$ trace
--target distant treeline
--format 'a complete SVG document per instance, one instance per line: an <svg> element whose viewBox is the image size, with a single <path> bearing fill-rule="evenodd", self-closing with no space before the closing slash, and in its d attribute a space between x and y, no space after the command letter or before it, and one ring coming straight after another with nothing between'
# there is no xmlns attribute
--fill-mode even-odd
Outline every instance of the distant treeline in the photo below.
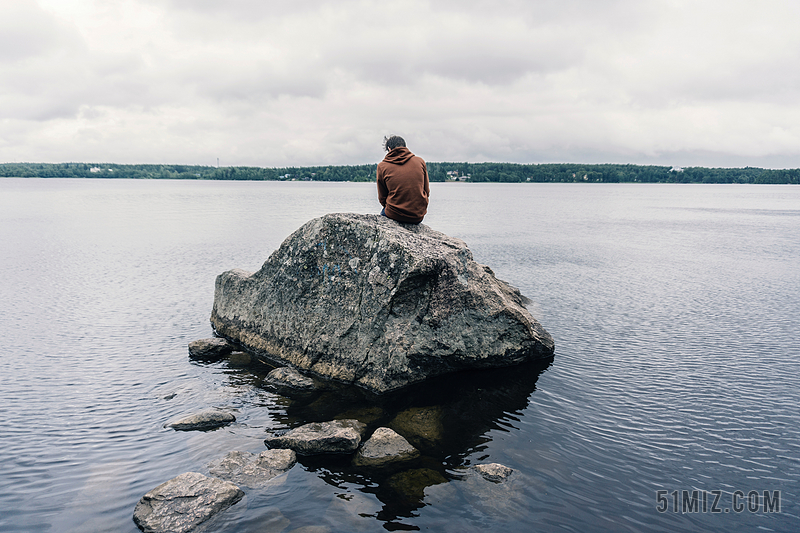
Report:
<svg viewBox="0 0 800 533"><path fill-rule="evenodd" d="M470 182L597 182L609 183L630 182L653 183L738 183L761 184L800 184L800 169L771 170L751 167L741 168L721 168L652 166L612 164L578 164L444 163L428 162L430 181L439 182L454 180ZM252 167L225 167L178 165L136 165L69 163L50 164L28 163L0 163L0 177L160 179L323 181L371 181L375 180L376 164L331 166L270 168Z"/></svg>

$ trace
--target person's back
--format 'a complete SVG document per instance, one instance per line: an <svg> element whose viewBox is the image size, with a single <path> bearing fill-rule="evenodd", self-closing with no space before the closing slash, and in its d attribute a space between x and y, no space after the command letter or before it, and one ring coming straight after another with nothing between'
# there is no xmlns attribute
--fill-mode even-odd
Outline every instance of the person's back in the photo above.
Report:
<svg viewBox="0 0 800 533"><path fill-rule="evenodd" d="M377 170L377 176L378 198L383 208L382 214L394 220L404 223L420 223L427 212L430 190L429 181L425 162L407 149L404 140L396 135L384 139L384 147L388 153L378 165Z"/></svg>

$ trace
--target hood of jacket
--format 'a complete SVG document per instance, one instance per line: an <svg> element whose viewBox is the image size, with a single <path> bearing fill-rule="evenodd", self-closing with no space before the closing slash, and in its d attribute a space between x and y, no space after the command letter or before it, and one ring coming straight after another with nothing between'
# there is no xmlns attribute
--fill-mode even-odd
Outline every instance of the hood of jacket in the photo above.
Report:
<svg viewBox="0 0 800 533"><path fill-rule="evenodd" d="M385 155L384 161L393 164L402 165L414 157L414 154L405 147L398 147L393 149Z"/></svg>

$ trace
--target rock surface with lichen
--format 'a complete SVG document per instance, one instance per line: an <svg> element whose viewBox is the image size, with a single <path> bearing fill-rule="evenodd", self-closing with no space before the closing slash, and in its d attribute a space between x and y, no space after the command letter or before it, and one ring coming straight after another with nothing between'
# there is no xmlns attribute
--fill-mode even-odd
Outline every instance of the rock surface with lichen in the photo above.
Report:
<svg viewBox="0 0 800 533"><path fill-rule="evenodd" d="M217 277L211 321L216 333L275 363L289 365L303 372L358 385L375 392L389 391L439 375L460 370L506 366L553 356L554 341L525 307L526 299L514 288L496 278L489 267L476 263L465 243L425 226L402 224L378 215L330 214L307 223L284 241L257 273L234 269Z"/></svg>
<svg viewBox="0 0 800 533"><path fill-rule="evenodd" d="M220 479L207 477L195 472L187 472L159 485L144 495L137 504L134 511L133 520L140 529L146 533L187 533L217 514L225 510L243 498L244 492L234 484Z"/></svg>
<svg viewBox="0 0 800 533"><path fill-rule="evenodd" d="M265 438L265 443L269 448L294 450L297 454L304 455L335 454L345 454L354 452L359 447L366 425L354 419L345 419L325 422L312 422L293 429L284 434Z"/></svg>

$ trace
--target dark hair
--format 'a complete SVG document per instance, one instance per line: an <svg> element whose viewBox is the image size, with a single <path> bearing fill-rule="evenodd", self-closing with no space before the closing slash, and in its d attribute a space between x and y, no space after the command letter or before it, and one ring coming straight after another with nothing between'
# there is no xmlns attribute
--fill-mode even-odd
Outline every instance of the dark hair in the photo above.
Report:
<svg viewBox="0 0 800 533"><path fill-rule="evenodd" d="M388 152L395 148L400 147L406 147L405 140L401 137L394 135L388 137L384 137L383 143L383 147L386 152Z"/></svg>

